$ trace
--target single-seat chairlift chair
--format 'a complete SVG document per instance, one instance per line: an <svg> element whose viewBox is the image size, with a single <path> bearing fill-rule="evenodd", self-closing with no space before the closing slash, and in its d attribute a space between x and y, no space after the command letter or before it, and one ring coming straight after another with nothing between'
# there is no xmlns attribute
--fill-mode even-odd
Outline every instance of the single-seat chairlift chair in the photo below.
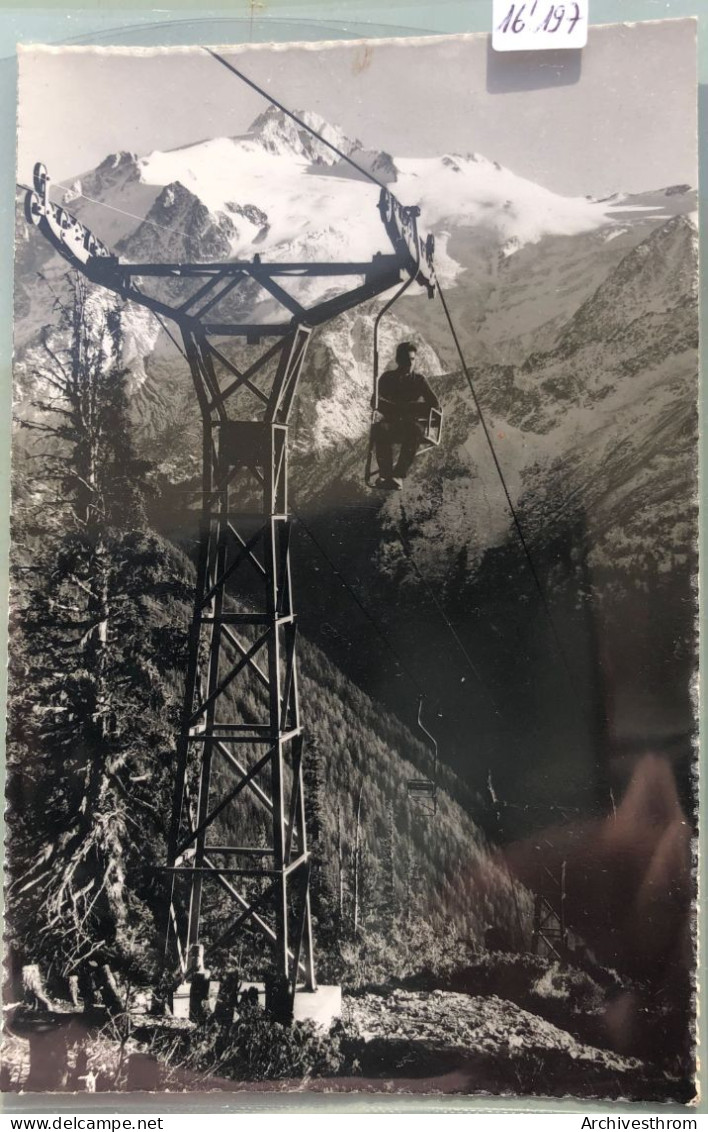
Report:
<svg viewBox="0 0 708 1132"><path fill-rule="evenodd" d="M373 341L373 390L371 423L365 471L365 482L368 487L376 482L380 474L375 455L374 429L378 416L379 384L379 330L381 319L414 281L415 273L411 273L401 286L380 310L374 320ZM442 410L433 407L427 408L417 420L422 432L422 439L416 453L417 456L439 445L442 433Z"/></svg>
<svg viewBox="0 0 708 1132"><path fill-rule="evenodd" d="M432 754L431 776L409 779L407 783L407 791L409 799L435 814L437 810L437 789L438 747L435 739L423 724L422 717L423 702L425 697L422 693L419 698L417 721L418 727L425 737Z"/></svg>

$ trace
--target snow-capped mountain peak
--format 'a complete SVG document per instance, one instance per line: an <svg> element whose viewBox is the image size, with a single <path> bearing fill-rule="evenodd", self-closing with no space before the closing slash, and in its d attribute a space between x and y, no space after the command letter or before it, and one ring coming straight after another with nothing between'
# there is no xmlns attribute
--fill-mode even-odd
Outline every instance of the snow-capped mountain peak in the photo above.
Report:
<svg viewBox="0 0 708 1132"><path fill-rule="evenodd" d="M139 181L139 168L138 155L128 151L119 151L108 155L92 172L76 180L66 191L62 202L68 204L84 195L94 198L100 197L108 192L123 189L127 183Z"/></svg>
<svg viewBox="0 0 708 1132"><path fill-rule="evenodd" d="M268 153L283 156L289 155L299 157L318 165L334 165L340 160L334 151L296 123L291 117L276 107L271 106L253 121L247 136L258 141ZM361 143L349 139L340 128L329 123L317 113L306 110L297 110L293 113L311 129L347 155L361 147Z"/></svg>

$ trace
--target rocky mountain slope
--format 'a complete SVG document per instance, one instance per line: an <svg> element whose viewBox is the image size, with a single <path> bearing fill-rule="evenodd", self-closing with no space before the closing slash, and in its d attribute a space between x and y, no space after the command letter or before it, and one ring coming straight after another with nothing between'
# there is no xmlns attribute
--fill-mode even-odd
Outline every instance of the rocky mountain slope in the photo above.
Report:
<svg viewBox="0 0 708 1132"><path fill-rule="evenodd" d="M382 362L388 365L398 341L413 337L446 411L445 435L440 450L418 458L400 498L368 495L362 484L370 391L373 305L338 318L314 334L291 430L294 503L330 559L341 567L384 627L394 651L381 646L304 530L299 531L297 584L304 622L324 649L371 693L409 718L412 693L400 676L399 655L440 702L445 755L481 791L491 764L507 790L547 796L549 783L568 805L607 795L606 773L594 770L609 733L640 745L652 735L685 752L691 714L686 686L693 662L691 590L695 537L696 266L695 193L685 184L602 201L560 198L475 154L421 159L379 153L312 119L343 150L393 184L401 201L422 204L422 223L436 233L440 275L512 500L519 511L544 596L542 600L515 536L504 497L438 301L408 293L382 323ZM344 258L388 250L376 207L377 189L273 109L258 118L244 137L215 139L167 153L116 154L67 189L68 206L130 260L248 256ZM168 535L184 542L185 494L199 473L199 427L185 363L152 317L129 307L124 316L126 361L132 373L134 426L157 468L164 495L154 517ZM33 391L33 344L50 300L38 271L60 292L63 269L38 235L17 222L17 391L20 402ZM268 304L248 291L243 302L268 317ZM627 637L620 627L629 616L634 632ZM315 614L326 597L327 618Z"/></svg>

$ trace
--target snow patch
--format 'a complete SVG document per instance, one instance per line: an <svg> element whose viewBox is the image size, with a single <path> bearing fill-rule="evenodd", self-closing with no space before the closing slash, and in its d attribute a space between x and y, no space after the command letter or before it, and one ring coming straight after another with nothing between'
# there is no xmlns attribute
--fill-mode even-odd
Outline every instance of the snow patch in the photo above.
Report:
<svg viewBox="0 0 708 1132"><path fill-rule="evenodd" d="M121 311L121 365L129 371L129 392L133 392L147 380L146 362L153 353L160 331L160 325L151 312L145 308L134 305Z"/></svg>
<svg viewBox="0 0 708 1132"><path fill-rule="evenodd" d="M605 242L609 242L618 237L626 234L629 230L625 227L617 227L607 231L603 234Z"/></svg>
<svg viewBox="0 0 708 1132"><path fill-rule="evenodd" d="M513 240L520 246L537 242L545 235L573 235L600 227L608 222L608 206L582 198L563 197L514 174L509 170L478 156L461 158L456 155L452 164L448 158L396 158L399 175L396 193L403 204L420 204L423 224L432 228L441 223L494 228L504 242Z"/></svg>
<svg viewBox="0 0 708 1132"><path fill-rule="evenodd" d="M82 197L83 192L81 179L76 179L66 190L62 197L62 203L67 205Z"/></svg>

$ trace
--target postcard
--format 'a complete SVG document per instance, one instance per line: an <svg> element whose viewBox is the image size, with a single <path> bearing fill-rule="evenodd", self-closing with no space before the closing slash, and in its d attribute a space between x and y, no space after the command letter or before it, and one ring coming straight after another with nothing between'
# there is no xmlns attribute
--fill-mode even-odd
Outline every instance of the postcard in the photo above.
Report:
<svg viewBox="0 0 708 1132"><path fill-rule="evenodd" d="M28 47L20 50L14 346L14 417L8 733L7 972L2 1087L6 1092L333 1091L690 1101L694 1098L697 581L697 184L695 20L592 27L583 51L497 54L486 36L199 48Z"/></svg>

